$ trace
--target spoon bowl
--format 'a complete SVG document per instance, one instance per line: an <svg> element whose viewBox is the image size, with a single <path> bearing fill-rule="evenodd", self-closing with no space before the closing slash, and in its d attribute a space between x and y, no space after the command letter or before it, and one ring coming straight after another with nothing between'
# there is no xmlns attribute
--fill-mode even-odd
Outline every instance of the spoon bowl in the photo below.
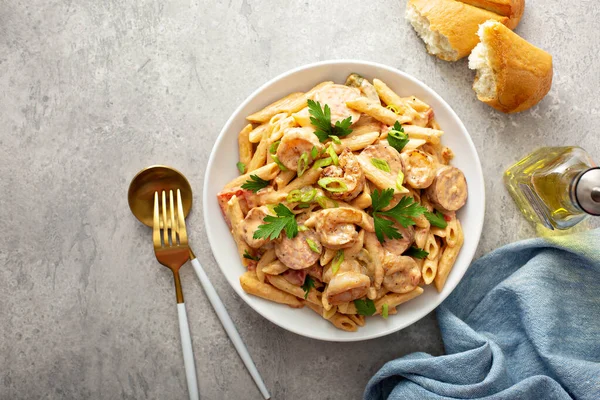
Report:
<svg viewBox="0 0 600 400"><path fill-rule="evenodd" d="M172 190L175 192L180 188L184 215L186 218L191 209L193 196L191 185L182 173L175 169L164 165L155 165L143 169L132 179L128 191L128 201L131 211L138 220L149 227L153 227L154 193L164 191L168 192Z"/></svg>

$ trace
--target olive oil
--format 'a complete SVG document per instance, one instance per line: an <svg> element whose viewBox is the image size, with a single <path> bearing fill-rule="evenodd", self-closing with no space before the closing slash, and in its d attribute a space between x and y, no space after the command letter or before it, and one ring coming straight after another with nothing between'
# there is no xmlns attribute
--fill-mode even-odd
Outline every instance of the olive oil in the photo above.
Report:
<svg viewBox="0 0 600 400"><path fill-rule="evenodd" d="M600 215L600 170L588 154L582 149L578 147L547 147L536 150L509 168L505 173L504 178L506 186L523 214L533 223L540 224L549 229L569 229L580 222L590 215Z"/></svg>

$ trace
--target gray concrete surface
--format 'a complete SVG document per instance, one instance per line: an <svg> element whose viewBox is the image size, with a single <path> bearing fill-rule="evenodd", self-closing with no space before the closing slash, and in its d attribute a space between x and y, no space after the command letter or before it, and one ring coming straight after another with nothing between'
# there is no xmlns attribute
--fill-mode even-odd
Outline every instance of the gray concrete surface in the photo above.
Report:
<svg viewBox="0 0 600 400"><path fill-rule="evenodd" d="M533 229L523 220L502 185L501 172L521 156L541 145L582 145L600 161L598 88L600 84L598 9L593 1L578 1L566 7L558 0L530 0L518 32L553 54L555 65L554 85L548 97L531 111L511 116L500 114L477 101L470 87L474 76L464 62L446 63L429 56L403 16L405 1L296 1L284 2L251 0L209 1L104 1L0 0L0 381L0 399L185 399L186 392L171 274L155 262L148 230L131 217L126 200L127 183L140 168L154 163L171 164L185 172L199 195L210 149L228 116L259 84L291 68L318 60L352 58L382 62L415 75L443 96L465 122L480 154L486 179L487 203L484 232L478 255L515 240L536 235ZM324 343L295 336L264 320L237 298L220 272L207 245L199 196L188 223L196 250L246 342L275 399L359 399L369 377L388 360L416 351L443 354L443 347L434 314L387 338L352 344ZM202 397L206 399L259 399L260 395L229 342L189 266L182 270Z"/></svg>

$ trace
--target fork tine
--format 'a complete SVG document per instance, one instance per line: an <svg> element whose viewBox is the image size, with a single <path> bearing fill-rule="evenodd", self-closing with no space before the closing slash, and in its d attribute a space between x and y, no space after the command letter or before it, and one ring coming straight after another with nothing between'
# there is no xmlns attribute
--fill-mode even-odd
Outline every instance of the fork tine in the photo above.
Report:
<svg viewBox="0 0 600 400"><path fill-rule="evenodd" d="M184 246L188 245L187 233L186 229L184 212L183 210L181 193L180 189L177 189L177 217L178 233L179 237L180 245Z"/></svg>
<svg viewBox="0 0 600 400"><path fill-rule="evenodd" d="M172 245L175 246L177 245L177 227L175 223L174 201L173 190L169 190L169 208L170 214L169 212L171 235Z"/></svg>
<svg viewBox="0 0 600 400"><path fill-rule="evenodd" d="M162 248L161 239L160 225L159 210L159 198L158 193L159 192L155 191L154 198L154 202L153 225L153 244L155 248Z"/></svg>
<svg viewBox="0 0 600 400"><path fill-rule="evenodd" d="M163 227L164 243L165 247L170 247L170 241L168 221L168 210L166 196L166 191L162 191L162 217Z"/></svg>

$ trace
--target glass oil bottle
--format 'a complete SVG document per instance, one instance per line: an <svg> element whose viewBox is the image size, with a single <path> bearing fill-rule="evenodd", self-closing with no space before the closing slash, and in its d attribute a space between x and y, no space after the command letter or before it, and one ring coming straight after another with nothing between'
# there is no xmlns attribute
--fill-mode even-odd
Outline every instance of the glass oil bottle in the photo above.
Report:
<svg viewBox="0 0 600 400"><path fill-rule="evenodd" d="M547 147L536 150L506 170L504 177L505 184L523 214L533 223L540 224L551 230L557 229L561 230L571 228L586 218L590 215L600 216L600 170L589 155L582 149L578 147Z"/></svg>

